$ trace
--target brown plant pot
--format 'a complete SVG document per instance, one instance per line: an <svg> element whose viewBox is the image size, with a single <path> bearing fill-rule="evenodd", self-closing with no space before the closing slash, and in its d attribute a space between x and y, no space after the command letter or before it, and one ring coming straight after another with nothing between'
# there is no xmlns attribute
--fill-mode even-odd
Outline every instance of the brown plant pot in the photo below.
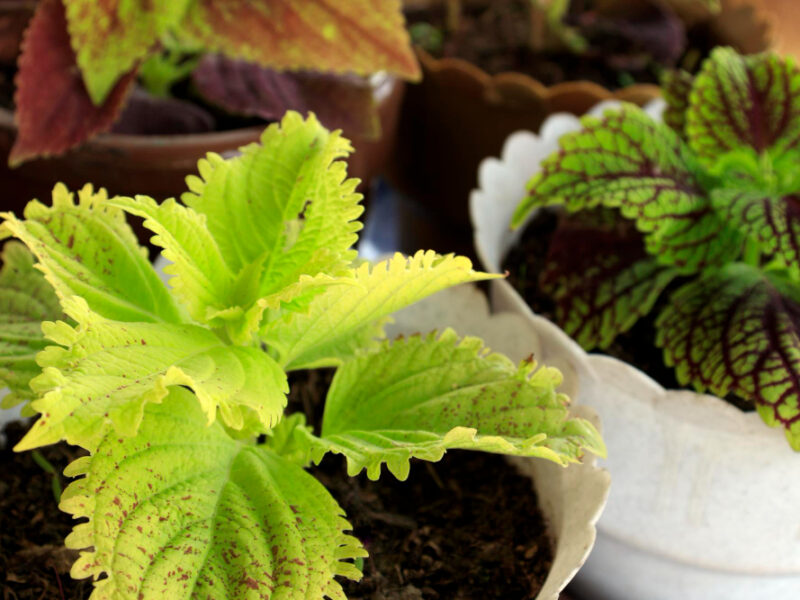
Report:
<svg viewBox="0 0 800 600"><path fill-rule="evenodd" d="M155 136L103 134L60 156L33 160L13 169L8 167L7 158L16 136L16 127L12 112L0 108L0 184L4 190L0 209L20 212L31 198L48 199L54 183L63 182L72 190L88 182L119 195L145 194L160 200L167 197L178 197L186 190L185 177L197 171L197 161L210 151L229 157L244 145L257 141L266 125L226 131L185 135ZM362 189L382 169L388 158L395 139L400 106L405 87L404 82L388 77L385 82L377 85L375 92L382 134L376 141L352 137L355 152L349 160L348 175L362 179Z"/></svg>
<svg viewBox="0 0 800 600"><path fill-rule="evenodd" d="M512 72L490 75L475 65L457 58L436 59L418 47L417 52L424 78L420 84L408 86L400 120L397 154L391 166L390 175L393 184L402 192L423 205L450 230L468 241L470 228L467 204L470 190L475 187L478 163L485 157L498 155L507 136L517 130L537 131L546 117L558 111L581 115L602 100L615 99L642 105L660 94L658 85L637 84L612 92L599 85L586 81L567 82L548 87L522 73ZM768 47L768 27L743 0L722 0L722 10L717 16L692 9L687 0L669 0L688 24L707 23L715 39L721 44L732 45L748 53Z"/></svg>
<svg viewBox="0 0 800 600"><path fill-rule="evenodd" d="M795 59L800 60L800 37L797 30L800 26L800 3L796 0L750 0L759 12L767 21L770 25L776 51L782 54L792 55Z"/></svg>

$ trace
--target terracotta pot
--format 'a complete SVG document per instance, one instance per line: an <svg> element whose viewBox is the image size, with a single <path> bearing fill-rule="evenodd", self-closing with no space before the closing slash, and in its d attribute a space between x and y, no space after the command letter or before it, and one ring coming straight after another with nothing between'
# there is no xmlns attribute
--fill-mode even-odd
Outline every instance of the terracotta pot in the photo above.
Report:
<svg viewBox="0 0 800 600"><path fill-rule="evenodd" d="M107 189L111 194L146 194L158 199L177 197L186 189L185 176L196 171L198 159L212 151L228 157L244 145L257 141L266 125L235 130L198 134L166 136L147 136L112 134L102 134L62 156L33 160L13 169L7 167L7 157L17 133L12 113L0 108L0 180L4 193L0 208L19 212L33 197L48 198L53 185L60 181L75 189L88 182ZM388 157L395 138L399 111L405 83L387 76L375 85L375 97L378 104L382 135L378 140L352 139L356 151L349 161L348 173L365 183L381 170Z"/></svg>
<svg viewBox="0 0 800 600"><path fill-rule="evenodd" d="M792 55L800 61L800 36L798 36L798 28L800 28L800 3L795 0L750 0L762 16L770 25L772 35L774 39L775 48L779 53Z"/></svg>
<svg viewBox="0 0 800 600"><path fill-rule="evenodd" d="M596 467L594 458L589 457L584 463L571 465L565 468L545 460L529 458L508 458L522 474L530 477L537 494L540 508L548 523L554 554L551 569L536 600L557 600L560 592L572 579L587 559L595 541L595 525L605 505L610 483L608 473ZM475 285L463 285L440 292L395 314L395 322L386 329L390 337L400 334L410 335L422 331L452 327L461 335L479 336L491 349L505 354L515 361L522 360L534 351L542 364L549 364L547 358L538 353L535 330L526 319L510 312L490 315L488 303L483 293ZM574 413L599 425L596 414L588 406L574 407ZM571 395L577 390L576 381L566 378L559 390Z"/></svg>
<svg viewBox="0 0 800 600"><path fill-rule="evenodd" d="M495 310L513 311L527 320L536 357L560 370L578 387L572 396L578 404L592 406L603 420L603 434L609 457L604 463L614 481L606 510L599 521L596 547L576 579L576 596L594 600L738 600L800 597L800 518L796 515L800 496L800 454L791 450L781 429L769 429L755 412L744 412L717 397L685 390L667 390L630 364L608 356L587 353L557 325L535 314L507 280L492 281L492 305ZM519 131L508 138L500 159L486 159L479 168L479 186L470 197L476 248L486 271L501 272L505 256L521 234L508 228L512 214L525 192L525 184L539 170L541 161L558 148L558 138L581 127L577 118L558 114L545 122L539 135ZM647 106L652 117L660 114L659 105Z"/></svg>
<svg viewBox="0 0 800 600"><path fill-rule="evenodd" d="M507 136L517 130L537 131L546 117L557 112L582 114L602 100L615 99L641 105L659 95L658 86L639 84L612 92L596 84L584 81L567 82L549 87L522 73L503 73L492 76L471 63L455 58L436 59L417 48L424 78L420 84L408 86L400 121L397 155L390 168L392 183L404 193L427 206L448 228L457 227L464 238L469 238L468 196L475 183L475 174L479 163L484 157L498 155ZM723 9L718 16L695 10L696 0L670 0L691 24L706 23L719 43L731 45L748 52L760 50L768 46L766 25L754 18L754 11L741 0L722 0Z"/></svg>

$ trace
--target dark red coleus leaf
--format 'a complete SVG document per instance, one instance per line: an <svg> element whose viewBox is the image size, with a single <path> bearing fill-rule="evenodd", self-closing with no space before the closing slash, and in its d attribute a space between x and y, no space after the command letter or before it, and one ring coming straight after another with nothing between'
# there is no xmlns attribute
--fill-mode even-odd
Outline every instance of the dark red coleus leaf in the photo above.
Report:
<svg viewBox="0 0 800 600"><path fill-rule="evenodd" d="M380 134L372 87L367 81L360 77L306 72L280 72L245 61L229 59L219 55L208 55L203 58L193 73L193 81L201 95L209 101L232 113L259 117L269 120L279 120L287 110L295 110L301 113L314 112L322 124L331 129L342 129L346 135L373 138Z"/></svg>
<svg viewBox="0 0 800 600"><path fill-rule="evenodd" d="M115 133L141 135L176 135L208 132L215 130L215 119L209 112L193 103L173 98L162 98L154 96L137 87L132 92L126 105L120 116L114 124L112 130Z"/></svg>
<svg viewBox="0 0 800 600"><path fill-rule="evenodd" d="M658 264L654 258L647 255L642 236L630 222L621 220L609 211L592 211L562 218L551 240L545 267L540 281L542 288L552 296L556 303L556 318L560 326L585 348L607 347L619 333L626 331L651 310L659 295L677 274L677 270Z"/></svg>
<svg viewBox="0 0 800 600"><path fill-rule="evenodd" d="M134 82L136 71L131 71L120 79L102 105L95 106L88 95L70 43L62 0L41 0L25 36L16 80L17 90L15 97L16 105L17 138L9 156L9 163L13 166L35 157L59 154L84 142L99 133L109 130L117 117Z"/></svg>

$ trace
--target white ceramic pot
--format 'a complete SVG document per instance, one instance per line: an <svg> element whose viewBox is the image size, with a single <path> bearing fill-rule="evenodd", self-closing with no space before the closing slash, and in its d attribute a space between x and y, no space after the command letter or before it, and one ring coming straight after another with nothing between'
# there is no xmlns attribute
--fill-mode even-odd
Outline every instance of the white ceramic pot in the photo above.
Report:
<svg viewBox="0 0 800 600"><path fill-rule="evenodd" d="M542 459L516 458L511 460L522 473L532 478L541 509L548 523L554 544L554 560L549 574L536 600L557 600L560 593L585 561L594 543L596 535L595 525L606 502L610 481L607 472L597 467L592 457L582 464L577 464L564 468ZM470 284L441 292L396 314L394 323L386 329L390 336L451 327L461 335L474 335L482 338L490 348L505 354L514 360L522 360L538 347L536 328L524 318L512 313L489 315L489 305L483 293ZM598 424L596 413L587 407L577 407L576 413ZM571 389L566 380L561 390L569 394ZM547 360L540 358L540 363L548 364Z"/></svg>
<svg viewBox="0 0 800 600"><path fill-rule="evenodd" d="M594 407L603 421L608 457L605 463L613 482L608 505L598 525L598 538L594 551L576 579L576 588L590 600L744 600L800 597L800 453L793 453L780 430L767 428L755 413L745 413L716 397L686 391L666 390L634 366L604 355L586 353L556 325L535 314L506 280L493 282L492 301L494 310L511 310L526 318L541 347L537 356L576 378L576 402ZM501 273L503 259L521 233L509 231L510 218L539 162L555 149L560 135L579 128L578 118L568 115L554 115L545 122L539 135L519 131L508 138L501 159L487 158L479 168L479 187L469 198L476 249L485 269ZM654 116L659 116L664 104L660 100L646 108ZM595 115L609 105L593 108Z"/></svg>

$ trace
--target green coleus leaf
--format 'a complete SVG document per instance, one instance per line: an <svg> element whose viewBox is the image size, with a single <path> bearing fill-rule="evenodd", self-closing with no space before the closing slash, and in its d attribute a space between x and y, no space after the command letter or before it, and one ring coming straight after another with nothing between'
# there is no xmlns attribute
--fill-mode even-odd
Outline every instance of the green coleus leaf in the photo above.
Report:
<svg viewBox="0 0 800 600"><path fill-rule="evenodd" d="M419 70L405 30L401 0L385 0L377 3L370 0L351 0L334 4L321 0L294 0L290 3L277 0L229 0L223 3L216 0L194 0L180 30L209 50L281 70L297 70L306 69L363 74L384 70L410 78L418 78Z"/></svg>
<svg viewBox="0 0 800 600"><path fill-rule="evenodd" d="M684 384L692 382L699 390L708 389L722 397L731 392L754 403L763 420L770 426L782 426L790 443L795 450L800 449L800 288L777 272L766 274L754 267L740 263L734 263L716 271L709 271L676 291L657 321L657 344L664 348L665 363L675 366L679 381Z"/></svg>
<svg viewBox="0 0 800 600"><path fill-rule="evenodd" d="M705 62L692 87L686 118L686 133L689 144L704 165L711 168L722 154L749 147L760 153L768 150L777 155L797 147L800 140L800 71L791 58L783 58L767 53L740 57L732 48L716 48Z"/></svg>
<svg viewBox="0 0 800 600"><path fill-rule="evenodd" d="M350 265L357 253L353 249L361 224L357 220L363 209L359 203L362 196L354 191L358 180L346 179L346 165L341 159L353 149L338 132L329 133L312 115L305 119L290 111L281 122L266 128L260 143L245 147L241 155L226 161L213 153L199 163L200 177L192 176L187 179L191 191L182 196L189 208L168 201L160 206L148 198L116 199L113 204L146 219L144 224L156 234L152 241L164 248L164 255L175 263L166 270L174 276L170 282L195 319L217 326L228 326L233 339L243 341L257 328L264 310L287 306L298 311L327 286L337 284L337 277L349 277Z"/></svg>
<svg viewBox="0 0 800 600"><path fill-rule="evenodd" d="M691 91L694 78L689 72L680 69L666 71L661 78L661 87L663 99L667 102L663 115L664 122L681 136L683 136L686 122L686 113L689 103L689 95Z"/></svg>
<svg viewBox="0 0 800 600"><path fill-rule="evenodd" d="M546 266L540 281L542 289L554 299L556 304L556 318L560 326L584 348L607 348L619 334L631 328L639 318L649 313L661 293L677 274L676 270L659 264L654 258L647 256L641 236L632 228L616 223L603 224L573 217L561 219L549 245Z"/></svg>
<svg viewBox="0 0 800 600"><path fill-rule="evenodd" d="M111 90L123 74L131 70L154 46L159 37L177 24L186 12L192 0L149 0L145 2L126 2L122 1L100 2L93 0L61 0L65 6L68 29L71 41L89 96L96 105L102 104Z"/></svg>
<svg viewBox="0 0 800 600"><path fill-rule="evenodd" d="M721 215L751 237L758 241L764 254L778 254L787 267L796 271L800 270L800 196L796 194L773 194L767 189L754 189L748 190L733 188L720 188L712 191L711 196L714 207Z"/></svg>
<svg viewBox="0 0 800 600"><path fill-rule="evenodd" d="M432 251L420 251L410 258L397 253L393 258L374 265L363 264L355 270L351 284L331 286L315 297L305 313L287 313L265 324L261 330L261 339L277 352L280 363L288 369L296 369L338 365L357 351L375 347L377 338L383 337L382 320L390 314L429 295L456 284L493 278L498 276L474 271L471 262L465 257L450 255L441 256Z"/></svg>
<svg viewBox="0 0 800 600"><path fill-rule="evenodd" d="M533 208L563 203L571 212L596 207L618 208L624 217L634 220L639 230L643 232L647 251L663 265L679 267L682 273L692 273L711 265L720 265L735 259L741 252L742 236L715 213L707 196L694 174L695 168L691 152L671 128L653 120L636 106L624 105L622 109L606 112L602 118L583 117L583 130L562 136L559 151L543 161L541 171L531 180L527 197L523 199L513 216L512 224L519 227Z"/></svg>
<svg viewBox="0 0 800 600"><path fill-rule="evenodd" d="M35 361L35 355L47 345L41 327L41 322L62 317L62 312L57 297L42 273L34 268L34 258L24 246L17 242L8 242L3 248L0 272L0 385L10 388L10 393L3 398L3 406L12 406L18 402L33 397L28 382L42 371Z"/></svg>
<svg viewBox="0 0 800 600"><path fill-rule="evenodd" d="M66 470L70 476L84 475L65 490L60 508L88 521L77 525L67 540L68 547L85 550L72 568L72 577L106 576L96 581L92 599L165 598L175 599L214 598L261 599L345 598L335 575L356 579L362 576L350 560L367 555L357 540L344 532L350 528L340 507L320 483L303 470L268 449L232 440L218 423L207 427L205 417L190 393L176 389L159 405L147 405L138 436L121 440L111 433L103 438L93 456L79 459Z"/></svg>
<svg viewBox="0 0 800 600"><path fill-rule="evenodd" d="M411 457L437 462L448 449L469 449L524 456L539 456L562 464L577 461L585 450L604 455L605 449L595 428L584 420L568 418L568 398L556 392L562 376L556 369L540 368L531 360L516 366L504 356L490 353L476 337L459 340L454 331L448 329L440 335L414 336L384 344L380 349L345 362L337 371L327 397L321 437L312 442L312 455L317 462L328 451L345 454L351 476L366 468L370 479L378 479L383 462L399 480L407 477Z"/></svg>
<svg viewBox="0 0 800 600"><path fill-rule="evenodd" d="M146 250L140 247L121 210L109 205L105 189L95 193L89 184L80 190L77 199L60 183L53 190L51 208L33 200L25 209L25 219L21 220L11 213L0 213L4 220L0 228L0 236L12 234L24 242L39 260L39 267L62 300L76 294L85 299L92 311L106 318L122 321L178 322L182 319L180 310L148 261Z"/></svg>
<svg viewBox="0 0 800 600"><path fill-rule="evenodd" d="M43 324L47 337L64 347L50 346L36 358L44 372L31 382L32 389L42 396L31 404L41 416L18 446L18 450L28 449L62 440L92 450L111 426L121 436L133 436L138 429L147 403L159 402L167 395L169 386L184 386L193 390L209 424L215 420L218 412L225 423L234 429L241 429L252 422L251 413L255 413L265 429L278 421L285 405L288 386L285 373L276 362L258 348L226 345L208 329L190 324L132 323L106 320L91 312L82 298L74 297L62 302L66 313L78 323L74 328L62 322Z"/></svg>
<svg viewBox="0 0 800 600"><path fill-rule="evenodd" d="M166 274L171 275L169 282L176 296L180 298L192 317L199 321L205 320L209 310L225 310L234 300L232 296L236 276L227 265L217 244L206 224L206 217L170 199L159 205L150 197L138 196L134 199L119 197L110 200L108 204L121 208L134 215L144 218L144 226L156 234L150 241L163 248L162 255L173 263L163 268Z"/></svg>

